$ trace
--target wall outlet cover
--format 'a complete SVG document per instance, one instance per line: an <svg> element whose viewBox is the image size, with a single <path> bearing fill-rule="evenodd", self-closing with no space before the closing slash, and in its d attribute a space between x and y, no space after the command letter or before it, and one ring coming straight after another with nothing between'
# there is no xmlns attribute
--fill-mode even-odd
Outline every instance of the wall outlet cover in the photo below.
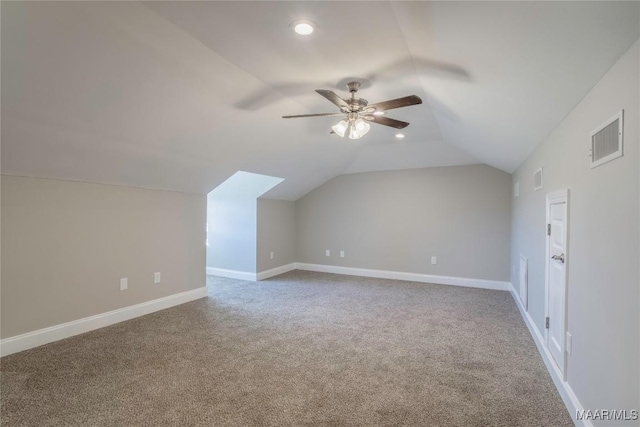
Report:
<svg viewBox="0 0 640 427"><path fill-rule="evenodd" d="M154 284L156 284L160 283L161 279L161 273L159 272L155 272L154 275Z"/></svg>
<svg viewBox="0 0 640 427"><path fill-rule="evenodd" d="M329 257L330 255L330 250L326 250L325 252L325 256Z"/></svg>
<svg viewBox="0 0 640 427"><path fill-rule="evenodd" d="M274 259L274 251L271 251L270 254L270 259Z"/></svg>
<svg viewBox="0 0 640 427"><path fill-rule="evenodd" d="M121 278L120 281L120 290L127 290L128 288L128 278Z"/></svg>
<svg viewBox="0 0 640 427"><path fill-rule="evenodd" d="M437 258L436 256L432 256L431 259L431 264L433 265L437 264Z"/></svg>
<svg viewBox="0 0 640 427"><path fill-rule="evenodd" d="M341 251L340 252L340 257L343 258L345 257L345 251L343 250Z"/></svg>

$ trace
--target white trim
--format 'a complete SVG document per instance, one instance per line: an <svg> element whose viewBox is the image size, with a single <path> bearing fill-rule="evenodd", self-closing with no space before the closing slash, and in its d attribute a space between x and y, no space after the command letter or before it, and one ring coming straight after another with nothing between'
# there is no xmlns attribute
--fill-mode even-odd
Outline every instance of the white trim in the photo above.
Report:
<svg viewBox="0 0 640 427"><path fill-rule="evenodd" d="M576 425L587 427L594 427L590 420L577 420L577 412L585 410L568 383L563 380L563 376L547 348L544 339L529 313L524 310L519 297L512 284L510 290L511 294L530 333L551 377L571 417Z"/></svg>
<svg viewBox="0 0 640 427"><path fill-rule="evenodd" d="M528 259L522 254L520 254L519 271L519 276L518 274L519 282L519 293L520 299L525 310L528 311Z"/></svg>
<svg viewBox="0 0 640 427"><path fill-rule="evenodd" d="M277 267L257 273L257 279L258 281L267 279L296 269L296 263L291 263L281 266Z"/></svg>
<svg viewBox="0 0 640 427"><path fill-rule="evenodd" d="M235 279L251 281L256 281L257 277L256 273L253 273L235 270L222 269L220 268L206 267L206 274L230 278Z"/></svg>
<svg viewBox="0 0 640 427"><path fill-rule="evenodd" d="M296 269L296 263L292 263L277 267L257 273L253 273L235 270L222 269L220 268L206 267L206 274L211 275L236 279L250 281L258 281L291 271Z"/></svg>
<svg viewBox="0 0 640 427"><path fill-rule="evenodd" d="M5 356L56 341L111 325L171 307L208 296L206 286L192 290L145 302L127 307L88 317L0 340L0 356Z"/></svg>
<svg viewBox="0 0 640 427"><path fill-rule="evenodd" d="M470 287L486 289L509 291L510 287L510 282L479 279L465 278L414 273L357 268L337 266L302 263L296 263L296 269L303 270L321 272L377 278L420 282L438 284Z"/></svg>

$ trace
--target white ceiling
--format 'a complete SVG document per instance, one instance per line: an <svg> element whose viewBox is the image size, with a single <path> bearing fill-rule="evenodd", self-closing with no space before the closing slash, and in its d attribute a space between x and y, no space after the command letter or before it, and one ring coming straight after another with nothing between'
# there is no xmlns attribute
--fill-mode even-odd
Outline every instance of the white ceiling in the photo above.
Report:
<svg viewBox="0 0 640 427"><path fill-rule="evenodd" d="M639 2L258 2L2 2L2 173L119 184L181 191L207 193L239 170L285 178L284 182L267 193L268 197L294 200L336 175L363 171L485 163L511 173L639 37ZM394 139L395 129L373 125L369 134L357 142L327 134L337 118L281 119L281 115L333 112L337 109L313 89L331 89L345 96L348 78L364 80L360 95L372 102L413 94L421 95L425 104L389 112L387 116L411 122L401 143ZM293 34L288 24L302 18L317 22L317 31L307 39Z"/></svg>

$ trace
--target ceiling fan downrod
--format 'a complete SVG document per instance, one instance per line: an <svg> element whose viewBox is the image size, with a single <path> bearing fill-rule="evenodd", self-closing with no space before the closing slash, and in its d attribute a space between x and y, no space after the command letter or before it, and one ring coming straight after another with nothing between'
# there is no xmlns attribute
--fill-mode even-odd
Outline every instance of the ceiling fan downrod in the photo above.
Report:
<svg viewBox="0 0 640 427"><path fill-rule="evenodd" d="M347 84L348 89L351 94L351 99L346 100L349 106L351 112L356 112L360 111L367 106L368 102L367 100L360 98L356 98L355 94L358 91L361 84L356 81L352 81Z"/></svg>

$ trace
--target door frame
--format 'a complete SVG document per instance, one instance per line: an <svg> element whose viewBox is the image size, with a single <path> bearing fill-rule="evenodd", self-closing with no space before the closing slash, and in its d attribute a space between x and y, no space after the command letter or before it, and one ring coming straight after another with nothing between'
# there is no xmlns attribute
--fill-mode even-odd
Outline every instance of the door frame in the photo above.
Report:
<svg viewBox="0 0 640 427"><path fill-rule="evenodd" d="M569 258L569 189L567 188L546 194L545 250L545 324L547 316L549 318L549 297L550 253L550 236L547 232L546 227L550 224L551 210L551 205L564 202L565 206L565 234L564 238L565 246L565 268L563 304L564 319L563 320L563 342L564 344L562 362L558 367L563 380L566 381L566 376L567 354L566 350L567 346L568 296L568 275ZM544 336L546 349L549 351L549 329L544 326ZM555 358L551 357L553 363L555 363Z"/></svg>

